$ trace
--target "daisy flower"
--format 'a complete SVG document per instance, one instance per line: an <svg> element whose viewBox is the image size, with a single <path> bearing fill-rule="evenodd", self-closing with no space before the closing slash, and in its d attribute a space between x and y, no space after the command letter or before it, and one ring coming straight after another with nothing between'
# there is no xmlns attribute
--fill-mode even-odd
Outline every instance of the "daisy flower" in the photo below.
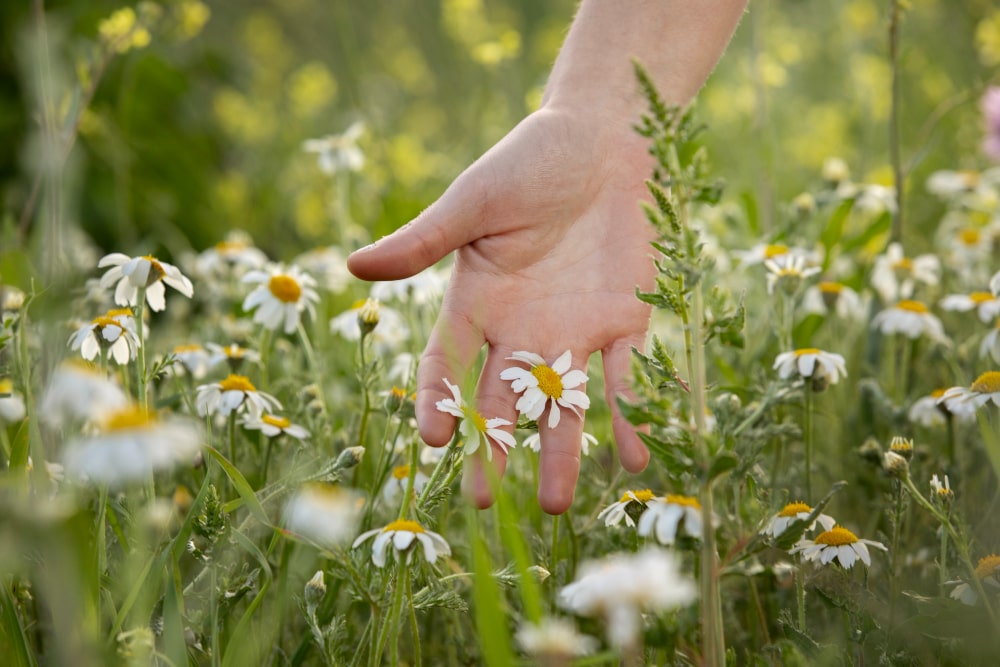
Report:
<svg viewBox="0 0 1000 667"><path fill-rule="evenodd" d="M180 369L189 374L192 378L197 379L203 378L214 364L213 355L203 346L199 344L182 344L174 347L172 353L178 364L175 368Z"/></svg>
<svg viewBox="0 0 1000 667"><path fill-rule="evenodd" d="M935 340L945 340L944 330L940 320L929 311L926 305L921 302L912 300L903 300L894 305L879 312L873 317L871 325L884 335L901 334L911 339L915 339L925 334Z"/></svg>
<svg viewBox="0 0 1000 667"><path fill-rule="evenodd" d="M409 465L401 465L393 468L389 477L382 490L381 496L383 501L391 505L395 503L397 499L405 493L409 485L409 478L411 469ZM416 470L414 480L414 487L415 493L419 494L430 479L421 470ZM446 448L440 448L443 452Z"/></svg>
<svg viewBox="0 0 1000 667"><path fill-rule="evenodd" d="M308 439L310 435L309 431L302 426L292 423L289 419L271 414L265 413L258 417L246 416L242 421L244 428L251 430L258 430L267 437L273 438L283 434L300 441Z"/></svg>
<svg viewBox="0 0 1000 667"><path fill-rule="evenodd" d="M364 500L360 496L339 486L323 483L309 483L299 488L285 506L283 516L285 526L292 532L300 535L323 547L331 548L347 542L355 532Z"/></svg>
<svg viewBox="0 0 1000 667"><path fill-rule="evenodd" d="M164 282L188 298L193 296L193 284L175 266L159 260L150 255L133 258L121 253L113 253L103 257L98 263L99 268L111 267L101 278L100 285L106 289L117 282L114 294L115 303L119 305L137 306L139 288L145 288L145 300L153 311L161 311L165 309L165 291Z"/></svg>
<svg viewBox="0 0 1000 667"><path fill-rule="evenodd" d="M498 417L487 420L474 408L465 404L458 386L451 384L447 379L443 378L444 383L452 393L452 398L437 401L436 408L440 411L462 419L459 429L465 440L463 451L466 456L471 455L482 446L486 449L487 458L492 461L492 450L490 439L506 454L511 447L515 447L517 443L513 435L499 428L503 426L511 426L512 422Z"/></svg>
<svg viewBox="0 0 1000 667"><path fill-rule="evenodd" d="M536 431L523 440L522 446L527 448L536 453L540 452L541 448L541 439L540 434ZM589 449L591 445L597 446L598 442L596 437L588 433L584 432L581 438L581 451L584 456L589 455Z"/></svg>
<svg viewBox="0 0 1000 667"><path fill-rule="evenodd" d="M806 521L814 508L802 502L794 502L784 506L780 511L771 517L760 533L776 539L781 536L789 526L798 521ZM812 523L805 530L813 530L817 522L827 531L834 529L835 521L831 516L820 513Z"/></svg>
<svg viewBox="0 0 1000 667"><path fill-rule="evenodd" d="M195 261L195 267L199 274L203 276L227 275L233 273L240 275L248 270L262 268L267 264L268 259L265 253L253 245L251 237L245 232L238 230L233 230L227 234L226 239L203 251L198 255Z"/></svg>
<svg viewBox="0 0 1000 667"><path fill-rule="evenodd" d="M404 554L407 563L415 550L414 545L418 544L422 547L424 556L428 563L434 563L439 556L451 555L451 548L441 535L423 528L418 522L409 520L396 520L382 528L368 531L360 535L352 544L352 548L356 548L368 539L374 537L372 548L372 561L378 568L385 567L388 548L391 544L395 551Z"/></svg>
<svg viewBox="0 0 1000 667"><path fill-rule="evenodd" d="M929 192L946 200L975 190L980 184L980 176L978 172L967 170L958 171L954 170L938 170L929 176L926 183L926 187Z"/></svg>
<svg viewBox="0 0 1000 667"><path fill-rule="evenodd" d="M143 410L134 404L122 409L104 414L97 422L97 432L91 436L73 440L67 444L63 459L64 470L68 476L100 484L115 485L147 480L151 474L194 459L201 446L202 436L196 424L188 420L175 418L160 418L153 412Z"/></svg>
<svg viewBox="0 0 1000 667"><path fill-rule="evenodd" d="M635 520L646 510L648 503L656 497L650 489L627 490L618 501L603 509L597 516L598 521L603 519L607 527L619 525L624 520L629 527L635 527Z"/></svg>
<svg viewBox="0 0 1000 667"><path fill-rule="evenodd" d="M560 606L574 614L590 617L599 617L604 621L610 644L620 647L634 645L640 635L643 613L660 613L690 604L697 596L694 582L681 573L679 560L672 552L651 546L637 553L620 553L582 563L574 581L560 590L557 598Z"/></svg>
<svg viewBox="0 0 1000 667"><path fill-rule="evenodd" d="M794 247L781 243L759 243L747 250L734 250L731 254L745 266L757 265L762 263L767 260L775 259L785 255L796 255L811 258L811 253L804 248L798 247Z"/></svg>
<svg viewBox="0 0 1000 667"><path fill-rule="evenodd" d="M992 554L979 560L975 569L975 575L982 585L986 592L995 593L1000 592L1000 555ZM950 597L970 606L975 605L978 601L978 594L975 587L966 582L961 582L950 592Z"/></svg>
<svg viewBox="0 0 1000 667"><path fill-rule="evenodd" d="M814 266L806 267L806 258L800 255L784 254L764 261L764 265L768 272L766 277L768 294L773 294L776 286L780 286L785 293L792 294L796 292L804 280L820 272L821 268Z"/></svg>
<svg viewBox="0 0 1000 667"><path fill-rule="evenodd" d="M253 321L271 330L275 330L283 326L284 333L289 334L295 331L299 323L302 311L306 311L315 318L315 303L319 300L315 280L295 266L272 265L268 270L251 270L242 278L242 282L258 285L244 300L242 306L243 310L248 312L256 308Z"/></svg>
<svg viewBox="0 0 1000 667"><path fill-rule="evenodd" d="M318 166L323 173L331 175L344 171L356 172L361 170L365 160L363 152L358 148L357 143L365 128L364 123L357 120L340 135L328 135L321 138L309 139L304 142L302 147L305 152L314 153L318 155Z"/></svg>
<svg viewBox="0 0 1000 667"><path fill-rule="evenodd" d="M547 616L537 624L526 622L519 627L514 637L519 649L525 654L539 659L543 665L550 664L568 664L569 658L584 656L594 652L600 644L595 638L578 633L573 623L565 619Z"/></svg>
<svg viewBox="0 0 1000 667"><path fill-rule="evenodd" d="M69 361L61 364L55 371L49 381L41 401L39 410L46 421L58 426L66 419L81 420L91 420L104 413L122 409L129 403L126 394L118 384L88 364L81 361Z"/></svg>
<svg viewBox="0 0 1000 667"><path fill-rule="evenodd" d="M0 378L0 421L11 423L22 420L26 413L25 405L21 396L14 391L12 379L6 378Z"/></svg>
<svg viewBox="0 0 1000 667"><path fill-rule="evenodd" d="M235 343L223 346L216 343L208 342L205 347L211 355L208 361L209 366L214 366L223 361L227 363L232 372L238 372L244 362L259 364L261 360L260 354L255 350L243 347Z"/></svg>
<svg viewBox="0 0 1000 667"><path fill-rule="evenodd" d="M410 302L421 305L437 301L443 294L448 281L448 274L431 267L411 277L393 281L377 282L372 285L371 292L372 298L384 301L393 299L403 302Z"/></svg>
<svg viewBox="0 0 1000 667"><path fill-rule="evenodd" d="M850 178L850 172L849 167L843 159L838 157L829 157L825 159L821 169L821 175L823 180L833 184L837 184L846 181Z"/></svg>
<svg viewBox="0 0 1000 667"><path fill-rule="evenodd" d="M852 532L838 525L821 533L812 540L803 538L796 543L789 552L793 554L801 553L804 560L828 564L836 560L846 569L850 569L859 559L867 566L871 566L871 559L868 547L872 547L887 551L885 545L876 541L859 538Z"/></svg>
<svg viewBox="0 0 1000 667"><path fill-rule="evenodd" d="M126 308L111 310L81 327L70 337L67 344L74 350L79 349L83 358L90 361L96 358L100 353L105 352L119 365L123 365L136 358L139 342L135 321L131 310Z"/></svg>
<svg viewBox="0 0 1000 667"><path fill-rule="evenodd" d="M944 297L939 304L942 309L949 311L967 312L975 309L981 322L988 323L1000 316L1000 298L989 292L976 291L969 294L954 294Z"/></svg>
<svg viewBox="0 0 1000 667"><path fill-rule="evenodd" d="M217 414L224 417L235 411L244 412L256 420L266 411L281 409L281 404L276 398L266 393L258 391L246 376L231 374L219 382L197 386L196 407L199 415Z"/></svg>
<svg viewBox="0 0 1000 667"><path fill-rule="evenodd" d="M952 412L960 411L967 406L971 406L977 409L992 401L996 406L1000 406L1000 371L987 371L981 375L967 388L959 386L948 388L937 401L944 404Z"/></svg>
<svg viewBox="0 0 1000 667"><path fill-rule="evenodd" d="M893 242L889 245L885 253L876 258L871 278L872 285L879 294L885 303L892 303L899 299L911 299L917 285L932 286L939 284L940 261L936 255L928 254L910 258L905 255L901 244Z"/></svg>
<svg viewBox="0 0 1000 667"><path fill-rule="evenodd" d="M944 505L948 505L954 498L954 493L950 487L950 481L947 475L944 475L944 482L940 480L937 474L933 474L930 482L932 500Z"/></svg>
<svg viewBox="0 0 1000 667"><path fill-rule="evenodd" d="M816 285L808 287L803 296L803 310L812 313L827 314L834 313L838 318L855 320L864 318L867 313L867 307L865 302L855 290L841 283L832 281L821 281Z"/></svg>
<svg viewBox="0 0 1000 667"><path fill-rule="evenodd" d="M514 352L508 360L516 361L529 365L529 369L514 367L504 369L500 375L502 380L511 381L513 392L522 394L515 407L522 415L531 420L537 420L545 410L547 403L550 407L548 421L548 428L556 428L560 420L560 406L569 409L582 419L581 411L590 408L590 401L585 392L574 388L584 384L588 379L586 374L579 370L571 370L572 356L568 349L549 367L540 355L526 351Z"/></svg>
<svg viewBox="0 0 1000 667"><path fill-rule="evenodd" d="M807 379L820 380L829 384L837 384L841 375L847 376L845 361L842 355L823 351L816 348L802 348L792 351L779 354L776 358L773 367L782 379L788 379L794 375Z"/></svg>
<svg viewBox="0 0 1000 667"><path fill-rule="evenodd" d="M336 246L325 246L309 250L299 255L293 259L293 264L302 268L317 280L319 285L332 292L342 292L350 282L352 277L346 266L346 260L341 249Z"/></svg>
<svg viewBox="0 0 1000 667"><path fill-rule="evenodd" d="M646 511L640 516L637 527L638 536L645 537L653 534L658 542L668 546L674 544L681 527L688 536L700 539L703 533L702 510L700 503L695 497L675 494L668 494L663 497L654 498L649 501Z"/></svg>
<svg viewBox="0 0 1000 667"><path fill-rule="evenodd" d="M944 393L945 389L936 389L931 394L920 397L913 403L908 411L908 417L910 421L925 427L931 427L944 425L948 414L938 402L938 400Z"/></svg>
<svg viewBox="0 0 1000 667"><path fill-rule="evenodd" d="M998 318L995 323L993 328L986 334L980 344L979 351L979 356L982 357L990 356L995 362L1000 363L1000 318Z"/></svg>
<svg viewBox="0 0 1000 667"><path fill-rule="evenodd" d="M410 333L399 312L391 308L379 305L378 310L378 320L377 325L368 335L370 340L378 347L386 351L396 348L409 338ZM331 331L338 334L351 341L358 341L362 336L361 317L371 318L371 311L372 305L368 304L368 300L360 300L355 302L350 309L332 318L330 322ZM366 304L369 310L363 314Z"/></svg>
<svg viewBox="0 0 1000 667"><path fill-rule="evenodd" d="M25 293L17 287L0 283L0 325L5 328L11 325L18 316L25 300Z"/></svg>

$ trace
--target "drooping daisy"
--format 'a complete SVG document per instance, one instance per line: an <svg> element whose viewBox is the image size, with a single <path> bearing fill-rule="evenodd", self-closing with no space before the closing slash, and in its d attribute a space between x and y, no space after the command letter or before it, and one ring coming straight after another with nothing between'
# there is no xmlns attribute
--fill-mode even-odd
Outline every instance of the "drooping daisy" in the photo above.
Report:
<svg viewBox="0 0 1000 667"><path fill-rule="evenodd" d="M784 254L764 261L764 265L767 270L767 289L769 294L773 294L776 287L780 287L786 294L795 294L806 279L819 273L821 269L817 266L807 266L807 259L800 255Z"/></svg>
<svg viewBox="0 0 1000 667"><path fill-rule="evenodd" d="M803 310L812 313L826 314L833 313L839 318L854 320L863 319L867 313L866 303L856 291L842 283L831 281L821 281L816 285L808 287L803 296Z"/></svg>
<svg viewBox="0 0 1000 667"><path fill-rule="evenodd" d="M598 521L603 519L607 527L616 526L624 520L629 527L634 527L636 519L640 517L647 507L649 502L655 498L655 494L649 488L638 490L627 490L618 501L603 509L597 516Z"/></svg>
<svg viewBox="0 0 1000 667"><path fill-rule="evenodd" d="M234 411L243 412L253 418L258 418L266 411L280 410L282 406L278 400L269 394L258 391L247 376L231 374L219 382L197 386L196 405L199 415L217 414L225 417Z"/></svg>
<svg viewBox="0 0 1000 667"><path fill-rule="evenodd" d="M212 354L203 346L199 344L182 344L174 347L172 353L177 362L174 367L176 371L189 374L194 379L202 379L214 364Z"/></svg>
<svg viewBox="0 0 1000 667"><path fill-rule="evenodd" d="M260 353L255 350L243 347L235 343L223 346L216 343L208 342L205 347L211 354L209 361L209 366L214 366L221 362L225 361L233 373L239 372L244 362L259 364L261 360Z"/></svg>
<svg viewBox="0 0 1000 667"><path fill-rule="evenodd" d="M975 575L987 593L995 594L1000 592L1000 555L992 554L979 559L975 571ZM959 600L965 604L971 606L975 605L980 601L976 587L966 582L960 582L950 594L950 598Z"/></svg>
<svg viewBox="0 0 1000 667"><path fill-rule="evenodd" d="M399 312L391 308L379 305L378 310L378 319L377 324L369 334L369 338L376 347L384 351L394 350L409 338L410 332ZM330 324L331 331L339 334L349 341L358 341L362 334L361 322L362 312L369 300L359 300L354 303L351 308L331 319ZM370 319L370 314L363 315ZM372 304L368 304L369 310Z"/></svg>
<svg viewBox="0 0 1000 667"><path fill-rule="evenodd" d="M930 394L918 398L911 406L908 412L908 417L910 421L925 427L932 427L942 425L946 423L948 413L940 408L944 407L938 403L938 399L943 395L945 389L937 389Z"/></svg>
<svg viewBox="0 0 1000 667"><path fill-rule="evenodd" d="M392 545L393 549L404 557L407 563L415 550L414 545L419 543L423 550L424 557L428 563L433 563L438 557L451 555L451 548L441 535L423 528L418 522L409 520L396 520L382 528L368 531L360 535L352 544L352 548L356 548L370 538L375 537L372 547L372 562L380 568L385 566L388 547Z"/></svg>
<svg viewBox="0 0 1000 667"><path fill-rule="evenodd" d="M352 124L342 133L338 135L329 135L319 138L306 140L303 144L303 151L317 154L319 168L324 174L332 175L342 171L360 171L364 164L364 155L357 145L358 140L364 132L365 127L363 121L357 121Z"/></svg>
<svg viewBox="0 0 1000 667"><path fill-rule="evenodd" d="M522 441L522 446L528 448L537 453L541 451L541 438L539 432L534 432ZM597 446L598 442L597 438L591 434L583 432L581 439L581 451L584 456L589 455L589 449L591 445Z"/></svg>
<svg viewBox="0 0 1000 667"><path fill-rule="evenodd" d="M537 624L526 622L521 624L514 636L515 641L522 652L539 660L542 665L569 664L570 658L584 656L594 652L599 646L598 640L593 637L580 634L569 620L556 617L546 616Z"/></svg>
<svg viewBox="0 0 1000 667"><path fill-rule="evenodd" d="M785 379L797 375L805 379L819 380L828 384L836 384L841 376L847 376L845 361L842 355L823 351L816 348L803 348L779 354L776 358L773 368L777 370L780 378Z"/></svg>
<svg viewBox="0 0 1000 667"><path fill-rule="evenodd" d="M943 483L939 478L937 474L933 474L930 481L931 495L932 502L933 501L946 506L954 499L954 493L950 487L950 481L948 475L944 475Z"/></svg>
<svg viewBox="0 0 1000 667"><path fill-rule="evenodd" d="M248 312L255 309L253 320L268 329L275 330L282 327L286 335L294 332L298 326L302 311L308 312L311 317L315 317L315 304L319 299L314 279L296 266L285 267L277 263L266 270L250 270L242 279L243 283L258 284L245 299L242 305L243 310Z"/></svg>
<svg viewBox="0 0 1000 667"><path fill-rule="evenodd" d="M297 440L301 441L309 438L310 434L308 430L300 425L292 423L289 419L268 413L264 413L258 417L248 415L244 418L242 423L244 427L250 430L258 430L267 437L272 438L282 435L286 435Z"/></svg>
<svg viewBox="0 0 1000 667"><path fill-rule="evenodd" d="M181 273L179 269L150 255L132 258L121 253L112 253L102 258L98 263L99 268L111 267L101 278L101 286L106 288L117 282L114 295L115 303L124 306L136 306L139 288L145 288L145 300L153 311L162 311L165 307L165 290L164 283L189 298L193 295L193 286L190 280Z"/></svg>
<svg viewBox="0 0 1000 667"><path fill-rule="evenodd" d="M25 293L17 287L0 283L0 325L4 328L11 326L14 321L19 315L25 300Z"/></svg>
<svg viewBox="0 0 1000 667"><path fill-rule="evenodd" d="M780 511L771 517L765 527L761 530L761 534L775 538L780 537L790 525L798 521L806 521L814 508L802 502L794 502L784 506ZM820 513L812 523L805 530L813 530L817 522L827 531L833 529L836 523L833 517Z"/></svg>
<svg viewBox="0 0 1000 667"><path fill-rule="evenodd" d="M877 329L884 335L901 334L911 339L926 335L935 340L945 340L944 330L940 320L934 315L930 313L926 305L921 302L912 300L903 300L894 305L879 312L872 318L872 327Z"/></svg>
<svg viewBox="0 0 1000 667"><path fill-rule="evenodd" d="M979 351L979 356L982 357L990 356L996 363L1000 364L1000 318L998 318L995 323L993 328L986 334L980 344Z"/></svg>
<svg viewBox="0 0 1000 667"><path fill-rule="evenodd" d="M940 170L934 172L927 178L926 187L929 192L945 199L951 199L975 190L980 184L980 176L978 172L967 170L958 171L954 170Z"/></svg>
<svg viewBox="0 0 1000 667"><path fill-rule="evenodd" d="M136 358L139 342L135 321L131 310L126 308L111 310L81 327L71 335L68 344L74 350L79 349L83 358L89 361L93 360L104 350L117 364L123 365Z"/></svg>
<svg viewBox="0 0 1000 667"><path fill-rule="evenodd" d="M395 504L398 499L404 494L409 486L409 479L411 469L409 465L401 465L393 468L382 490L381 495L383 501L390 505ZM419 494L430 479L421 470L416 470L413 485L415 494Z"/></svg>
<svg viewBox="0 0 1000 667"><path fill-rule="evenodd" d="M222 275L233 275L240 276L249 270L262 268L267 264L268 259L265 253L253 245L252 239L248 233L240 230L232 230L227 234L226 239L201 252L195 261L195 265L199 274L206 277Z"/></svg>
<svg viewBox="0 0 1000 667"><path fill-rule="evenodd" d="M339 486L325 483L309 483L299 488L290 499L284 510L284 524L289 530L302 536L323 547L332 548L347 542L356 531L361 509L364 501L360 496Z"/></svg>
<svg viewBox="0 0 1000 667"><path fill-rule="evenodd" d="M885 253L876 258L871 278L872 285L886 304L902 299L912 299L917 285L933 286L938 284L940 272L940 260L936 255L928 254L910 258L905 255L901 244L893 242L889 245Z"/></svg>
<svg viewBox="0 0 1000 667"><path fill-rule="evenodd" d="M691 603L696 597L695 583L682 573L679 561L673 553L656 547L648 547L637 553L617 553L599 560L585 561L580 567L574 581L560 590L557 599L560 606L570 612L583 616L601 618L606 624L608 641L616 647L633 646L640 635L643 613L662 613Z"/></svg>
<svg viewBox="0 0 1000 667"><path fill-rule="evenodd" d="M801 553L804 560L828 564L836 560L846 569L852 568L856 561L860 559L866 566L871 566L871 559L868 547L873 547L887 551L885 545L876 541L860 538L844 527L838 525L821 533L811 540L804 538L798 541L789 552L793 554Z"/></svg>
<svg viewBox="0 0 1000 667"><path fill-rule="evenodd" d="M986 324L1000 316L1000 299L989 292L978 291L967 294L954 294L944 297L939 304L942 310L964 312L975 310L980 320Z"/></svg>
<svg viewBox="0 0 1000 667"><path fill-rule="evenodd" d="M92 366L81 361L69 361L61 364L55 371L49 381L41 401L39 411L43 419L57 426L67 419L89 421L103 414L120 410L127 406L128 400L125 393L117 383L107 377Z"/></svg>
<svg viewBox="0 0 1000 667"><path fill-rule="evenodd" d="M23 419L26 413L25 405L22 398L14 389L12 380L8 378L0 378L0 422L12 423Z"/></svg>
<svg viewBox="0 0 1000 667"><path fill-rule="evenodd" d="M953 412L960 411L964 406L970 405L977 409L992 401L994 405L1000 406L1000 371L987 371L979 376L968 388L959 386L948 388L938 400Z"/></svg>
<svg viewBox="0 0 1000 667"><path fill-rule="evenodd" d="M136 481L144 481L154 472L171 468L181 463L192 462L201 446L202 437L196 423L186 419L169 417L164 418L131 404L123 409L105 414L97 421L97 431L94 435L73 440L67 444L63 459L66 476L97 483L115 486Z"/></svg>
<svg viewBox="0 0 1000 667"><path fill-rule="evenodd" d="M529 365L531 368L512 367L503 370L500 375L501 379L512 382L511 388L516 393L522 394L516 405L516 409L528 419L537 420L549 405L548 428L556 428L560 420L560 406L567 408L582 419L581 411L590 408L590 400L586 393L575 388L584 384L588 378L582 370L571 369L572 355L568 349L550 367L540 355L525 351L514 352L508 360L516 361Z"/></svg>
<svg viewBox="0 0 1000 667"><path fill-rule="evenodd" d="M645 537L653 534L658 542L668 546L674 544L681 528L689 536L700 539L703 533L702 510L700 503L696 497L668 493L666 496L649 500L647 508L640 517L637 526L638 536Z"/></svg>
<svg viewBox="0 0 1000 667"><path fill-rule="evenodd" d="M450 383L447 379L442 379L452 394L453 398L440 400L435 404L438 410L462 419L459 428L465 440L463 451L466 456L471 455L482 446L486 449L487 459L492 461L492 449L491 440L506 454L510 448L515 447L517 443L513 435L498 427L505 426L511 426L512 422L498 417L487 420L473 407L466 404L461 395L459 387Z"/></svg>

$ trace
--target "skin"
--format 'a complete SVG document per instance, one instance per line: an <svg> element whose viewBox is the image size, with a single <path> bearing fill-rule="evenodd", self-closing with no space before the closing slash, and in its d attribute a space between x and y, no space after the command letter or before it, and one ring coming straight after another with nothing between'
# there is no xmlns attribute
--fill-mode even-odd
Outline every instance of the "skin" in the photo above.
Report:
<svg viewBox="0 0 1000 667"><path fill-rule="evenodd" d="M650 455L617 407L616 396L629 397L630 348L644 348L651 309L634 297L635 287L650 291L656 274L649 242L655 237L638 203L649 197L644 183L654 167L645 140L632 129L646 105L635 84L631 58L642 61L668 102L686 104L701 86L724 49L744 9L745 0L635 0L629 2L583 1L554 67L541 106L458 177L437 201L402 229L349 256L348 269L362 280L392 280L411 276L455 251L455 265L438 319L418 369L416 415L421 436L431 447L449 444L457 419L436 409L436 401L451 397L441 378L461 383L485 344L488 350L476 390L475 404L485 418L501 417L515 423L517 394L499 377L514 350L538 352L550 364L568 348L573 353L573 368L585 370L591 353L602 352L606 399L610 403L621 465L630 472L642 471ZM545 412L539 422L541 445L538 498L543 510L554 515L570 508L579 471L583 420L564 409L557 429L547 429ZM488 507L494 499L482 457L471 457L463 477L463 492L479 507ZM503 452L494 446L493 466L501 476L507 460Z"/></svg>

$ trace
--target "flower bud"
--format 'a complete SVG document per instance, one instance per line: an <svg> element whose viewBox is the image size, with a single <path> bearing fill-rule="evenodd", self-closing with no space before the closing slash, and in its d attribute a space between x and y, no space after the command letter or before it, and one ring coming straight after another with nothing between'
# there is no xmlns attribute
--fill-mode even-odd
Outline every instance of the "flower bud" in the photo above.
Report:
<svg viewBox="0 0 1000 667"><path fill-rule="evenodd" d="M369 298L363 304L359 310L357 316L358 321L363 337L372 332L378 324L380 319L380 302L376 299Z"/></svg>
<svg viewBox="0 0 1000 667"><path fill-rule="evenodd" d="M889 475L900 479L905 478L908 474L909 464L907 459L893 451L889 451L884 454L883 461L883 468Z"/></svg>
<svg viewBox="0 0 1000 667"><path fill-rule="evenodd" d="M327 588L325 582L323 570L318 570L309 581L305 584L304 591L304 596L307 606L314 609L322 600L326 594Z"/></svg>
<svg viewBox="0 0 1000 667"><path fill-rule="evenodd" d="M365 452L365 448L360 446L355 446L344 449L335 461L335 469L346 469L354 467L360 463Z"/></svg>

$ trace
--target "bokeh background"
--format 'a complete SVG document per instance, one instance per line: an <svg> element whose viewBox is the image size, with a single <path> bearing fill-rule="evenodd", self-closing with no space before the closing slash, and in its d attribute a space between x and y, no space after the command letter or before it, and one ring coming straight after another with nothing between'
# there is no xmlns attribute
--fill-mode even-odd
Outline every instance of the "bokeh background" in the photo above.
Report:
<svg viewBox="0 0 1000 667"><path fill-rule="evenodd" d="M217 243L232 228L246 229L271 256L282 258L312 246L341 243L350 247L399 226L432 201L460 171L538 105L546 78L575 8L573 0L381 0L377 2L308 0L184 1L133 4L100 0L44 2L55 118L65 132L77 124L79 135L63 173L65 221L79 224L103 250L156 249L167 256ZM843 157L857 181L891 183L888 143L891 74L887 28L891 2L850 1L754 0L728 51L698 100L716 170L728 183L727 193L764 233L783 225L782 204L816 181L826 157ZM907 240L919 251L941 213L941 204L923 191L925 176L938 168L982 168L979 97L1000 64L1000 8L991 0L917 2L904 16L900 41L901 131L909 197ZM0 8L0 194L5 246L25 242L34 220L22 220L42 151L36 79L40 69L30 47L39 2L4 2ZM356 120L365 123L360 145L367 159L363 170L335 180L318 170L315 155L302 151L304 140L342 132ZM148 32L110 59L102 58L101 24L124 6ZM338 188L349 193L350 211L332 210ZM92 101L79 111L94 81ZM19 282L8 267L3 280Z"/></svg>

